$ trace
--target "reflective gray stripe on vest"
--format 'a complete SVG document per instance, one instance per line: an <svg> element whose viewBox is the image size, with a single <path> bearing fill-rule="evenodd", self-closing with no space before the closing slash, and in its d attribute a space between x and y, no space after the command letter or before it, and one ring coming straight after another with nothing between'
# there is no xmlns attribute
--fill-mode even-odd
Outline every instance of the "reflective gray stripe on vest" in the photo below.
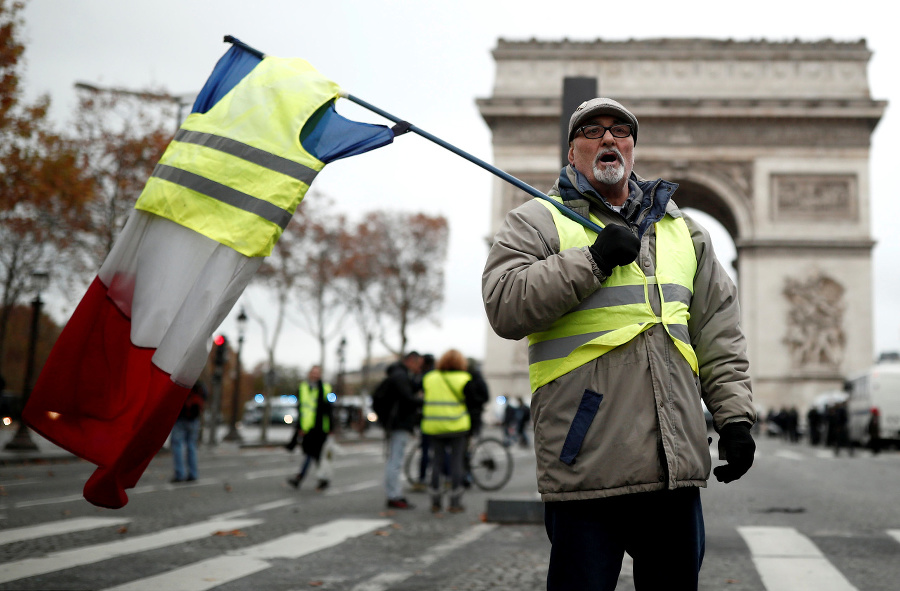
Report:
<svg viewBox="0 0 900 591"><path fill-rule="evenodd" d="M627 285L621 286L602 287L586 298L575 308L571 311L577 311L640 303L644 303L644 290L642 285Z"/></svg>
<svg viewBox="0 0 900 591"><path fill-rule="evenodd" d="M565 358L579 347L596 338L613 331L600 331L552 339L530 345L528 351L529 364L555 359ZM668 324L668 330L671 335L678 340L690 345L690 338L688 327L683 324Z"/></svg>
<svg viewBox="0 0 900 591"><path fill-rule="evenodd" d="M571 310L572 312L624 305L644 303L644 290L642 285L627 285L619 286L601 287L585 299L576 307ZM677 284L662 284L663 296L667 302L680 302L690 306L692 294L689 289ZM651 296L657 292L651 289Z"/></svg>
<svg viewBox="0 0 900 591"><path fill-rule="evenodd" d="M466 412L453 416L433 416L423 415L422 421L454 421L464 417L467 413Z"/></svg>
<svg viewBox="0 0 900 591"><path fill-rule="evenodd" d="M675 284L663 284L662 287L663 296L666 302L679 302L685 304L686 306L690 306L692 299L692 292L687 288L681 285Z"/></svg>
<svg viewBox="0 0 900 591"><path fill-rule="evenodd" d="M232 139L208 133L179 129L174 138L175 141L194 144L217 150L240 158L257 165L294 178L309 185L317 175L317 171L304 165L271 153Z"/></svg>
<svg viewBox="0 0 900 591"><path fill-rule="evenodd" d="M220 201L263 218L285 229L292 217L292 213L285 210L269 202L236 190L232 188L199 175L170 166L161 164L157 164L152 176L171 182Z"/></svg>
<svg viewBox="0 0 900 591"><path fill-rule="evenodd" d="M685 343L690 346L691 342L690 336L687 325L681 324L668 324L667 326L670 335L679 340Z"/></svg>
<svg viewBox="0 0 900 591"><path fill-rule="evenodd" d="M530 345L528 351L529 364L532 364L553 359L558 359L566 357L573 351L593 339L613 331L600 331L585 334L581 334L547 340Z"/></svg>

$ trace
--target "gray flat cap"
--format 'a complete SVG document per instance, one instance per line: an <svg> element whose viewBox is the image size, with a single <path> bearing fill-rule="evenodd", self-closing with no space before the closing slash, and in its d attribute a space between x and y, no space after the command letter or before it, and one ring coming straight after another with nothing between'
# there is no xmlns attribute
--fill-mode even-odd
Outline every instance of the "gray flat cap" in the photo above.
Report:
<svg viewBox="0 0 900 591"><path fill-rule="evenodd" d="M637 142L638 126L638 122L635 116L623 106L615 100L608 98L599 97L584 102L576 108L570 119L568 130L568 141L572 141L574 132L585 122L594 117L606 115L615 117L632 126L632 133L635 143Z"/></svg>

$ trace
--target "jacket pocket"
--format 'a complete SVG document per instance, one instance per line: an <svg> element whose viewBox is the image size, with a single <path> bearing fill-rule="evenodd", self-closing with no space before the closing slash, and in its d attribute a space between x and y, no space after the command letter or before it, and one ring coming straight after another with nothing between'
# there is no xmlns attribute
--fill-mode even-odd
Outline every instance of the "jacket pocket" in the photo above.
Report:
<svg viewBox="0 0 900 591"><path fill-rule="evenodd" d="M589 390L585 390L577 411L567 434L560 457L561 461L570 466L574 464L589 428L599 408L603 395Z"/></svg>

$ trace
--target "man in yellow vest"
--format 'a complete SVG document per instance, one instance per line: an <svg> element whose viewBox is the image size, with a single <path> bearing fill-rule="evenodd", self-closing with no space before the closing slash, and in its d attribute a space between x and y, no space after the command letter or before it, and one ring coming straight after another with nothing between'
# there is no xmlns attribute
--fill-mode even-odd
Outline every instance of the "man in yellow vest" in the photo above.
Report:
<svg viewBox="0 0 900 591"><path fill-rule="evenodd" d="M728 461L713 471L721 482L738 480L751 466L756 446L749 432L756 419L735 286L715 256L708 232L678 208L672 198L678 185L662 180L647 181L632 172L639 121L629 110L614 100L598 97L580 105L570 117L568 162L549 195L604 229L598 234L567 218L545 200L533 199L510 212L496 235L483 274L483 297L490 324L499 336L517 340L527 338L539 491L545 504L545 524L551 545L547 590L605 591L615 588L625 551L634 559L635 590L696 589L706 540L698 488L707 486L711 462L701 398L713 413L721 459Z"/></svg>
<svg viewBox="0 0 900 591"><path fill-rule="evenodd" d="M317 491L322 492L329 486L332 470L328 455L330 453L327 446L333 415L333 391L330 384L322 381L320 366L316 365L310 369L307 380L301 383L298 389L298 407L299 411L297 428L294 438L302 437L301 446L304 456L300 471L295 477L288 479L288 484L298 489L313 460L317 467ZM288 450L292 449L289 443Z"/></svg>

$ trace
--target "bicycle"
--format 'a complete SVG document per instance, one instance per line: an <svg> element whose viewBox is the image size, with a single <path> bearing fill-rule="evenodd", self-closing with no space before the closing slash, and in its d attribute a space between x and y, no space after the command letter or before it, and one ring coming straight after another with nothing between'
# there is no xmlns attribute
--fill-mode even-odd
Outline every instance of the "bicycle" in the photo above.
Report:
<svg viewBox="0 0 900 591"><path fill-rule="evenodd" d="M489 436L481 436L470 439L466 455L466 467L467 477L471 477L471 481L482 490L489 491L499 490L509 482L513 471L513 457L509 447L498 438ZM418 477L422 454L421 439L415 438L407 450L404 462L404 473L409 483L420 481ZM427 474L424 482L428 482Z"/></svg>

